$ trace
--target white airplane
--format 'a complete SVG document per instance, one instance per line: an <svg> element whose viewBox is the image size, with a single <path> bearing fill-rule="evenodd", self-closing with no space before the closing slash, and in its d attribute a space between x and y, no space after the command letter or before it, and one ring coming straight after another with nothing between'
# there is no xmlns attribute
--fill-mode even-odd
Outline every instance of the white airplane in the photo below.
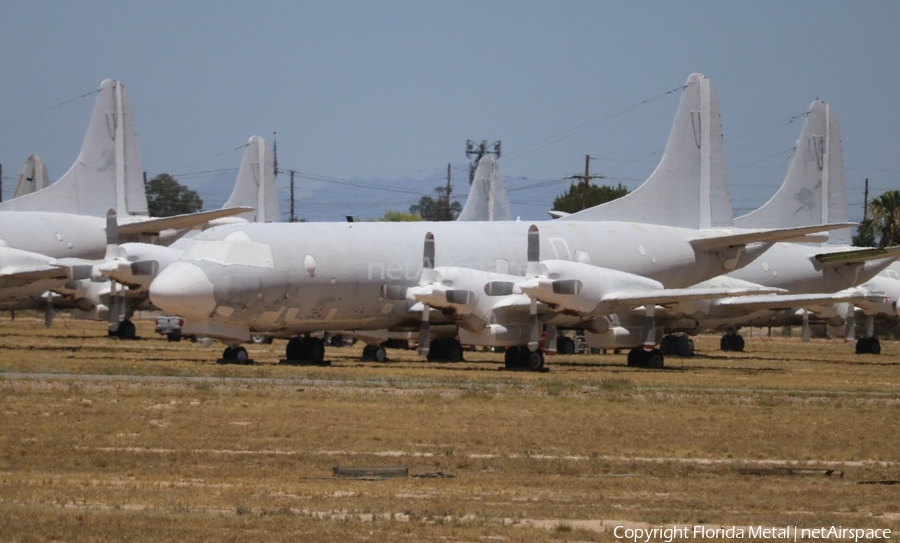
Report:
<svg viewBox="0 0 900 543"><path fill-rule="evenodd" d="M809 210L818 209L823 182L843 185L843 166L837 121L823 103L813 103L786 178L784 189L761 209L745 218L733 220L720 129L711 136L716 145L709 146L699 161L679 162L668 157L690 156L688 148L710 137L698 123L704 117L720 118L716 93L708 79L694 73L687 82L699 86L701 96L709 96L690 111L679 110L690 122L676 122L661 163L647 181L626 196L575 214L562 216L559 220L585 220L608 221L629 219L639 222L683 227L700 226L734 226L740 229L785 227L850 221L845 205L833 204L831 214L820 215L820 220L809 222ZM889 265L900 252L850 249L845 246L819 246L791 243L778 243L752 264L696 286L703 288L747 287L751 285L774 287L787 290L791 297L759 296L750 298L695 301L669 305L665 310L669 318L680 317L683 321L669 327L674 330L685 330L685 321L694 325L686 328L695 330L702 325L728 327L732 333L722 344L742 344L740 336L732 337L735 323L758 316L768 308L784 310L786 303L830 304L840 302L865 301L868 297L861 292L834 294L871 278ZM692 342L683 337L664 339L663 346L672 354L692 354ZM641 321L637 316L619 315L619 326L633 330L640 329ZM636 339L623 334L624 341L592 345L603 348L623 348ZM795 222L776 223L771 218L788 213L788 206ZM849 237L849 227L830 233L834 239ZM753 217L770 217L769 222L751 222Z"/></svg>
<svg viewBox="0 0 900 543"><path fill-rule="evenodd" d="M26 161L23 171L18 180L17 186L14 192L13 199L43 189L49 185L48 171L46 165L38 155L30 155Z"/></svg>
<svg viewBox="0 0 900 543"><path fill-rule="evenodd" d="M645 306L645 318L652 320L657 299L662 303L733 294L729 288L687 293L684 288L746 265L775 243L848 224L736 233L722 226L712 208L694 213L679 207L677 214L693 218L690 227L582 219L590 210L538 226L514 222L392 223L308 223L231 225L212 228L198 235L180 261L163 270L151 284L150 299L159 308L186 318L186 332L219 339L228 344L223 359L246 360L247 352L241 345L255 332L289 338L286 359L295 359L300 352L321 352L319 340L300 336L322 330L419 330L422 353L430 347L430 322L456 326L465 344L519 347L509 350L507 364L540 368L544 362L536 340L543 325L581 327L591 339L621 333L610 325L608 315L636 306ZM686 86L666 152L655 175L662 177L686 172L704 180L713 168L725 168L712 151L723 148L715 95L693 75ZM643 337L644 347L634 355L658 366L663 362L650 327ZM690 205L689 197L675 205Z"/></svg>
<svg viewBox="0 0 900 543"><path fill-rule="evenodd" d="M0 203L0 302L5 308L14 309L20 304L33 307L34 297L56 286L87 277L89 266L71 265L61 259L100 259L105 255L107 242L107 211L112 208L122 218L118 234L124 239L157 240L170 233L215 219L252 210L244 207L163 218L151 218L146 215L146 199L130 100L121 83L106 79L101 85L82 148L74 165L55 183L41 190Z"/></svg>
<svg viewBox="0 0 900 543"><path fill-rule="evenodd" d="M27 229L29 240L22 242L16 229L2 229L0 235L8 246L36 252L49 256L102 257L105 251L105 237L106 216L109 209L115 209L118 217L121 238L145 241L175 241L164 239L176 230L200 225L210 220L246 212L251 208L226 209L162 218L150 218L147 214L147 205L131 100L121 83L108 79L102 82L81 150L74 164L59 180L43 189L0 203L0 215L11 217ZM81 216L84 227L95 231L86 236L65 226L73 215ZM45 238L67 238L54 243Z"/></svg>
<svg viewBox="0 0 900 543"><path fill-rule="evenodd" d="M511 216L504 178L499 167L493 158L486 156L479 161L465 206L457 219L459 221L506 221L511 220Z"/></svg>
<svg viewBox="0 0 900 543"><path fill-rule="evenodd" d="M69 263L82 266L86 264L91 266L91 277L55 286L52 290L60 296L65 304L70 304L78 310L74 313L77 318L96 320L109 320L111 335L127 339L134 337L135 328L130 318L137 308L146 306L150 283L158 272L179 259L183 251L181 239L169 247L137 242L119 244L113 213L111 223L108 217L106 255L101 261ZM254 136L248 140L232 193L222 209L245 209L253 207L252 211L232 217L216 219L211 224L240 224L280 220L273 152L262 137Z"/></svg>

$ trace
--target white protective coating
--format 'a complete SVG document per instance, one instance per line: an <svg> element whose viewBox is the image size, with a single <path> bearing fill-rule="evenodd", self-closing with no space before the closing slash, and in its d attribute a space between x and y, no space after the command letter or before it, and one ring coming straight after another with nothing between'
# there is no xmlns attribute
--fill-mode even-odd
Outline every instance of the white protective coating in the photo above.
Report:
<svg viewBox="0 0 900 543"><path fill-rule="evenodd" d="M143 172L137 145L137 138L131 101L123 86L118 81L107 79L102 82L81 151L72 167L56 182L42 190L0 203L0 211L47 211L104 217L109 209L115 209L120 218L132 215L147 216L147 203L143 181Z"/></svg>
<svg viewBox="0 0 900 543"><path fill-rule="evenodd" d="M274 153L262 137L254 136L249 139L233 190L224 208L239 206L253 207L254 210L235 216L251 222L280 222L280 216L275 175Z"/></svg>
<svg viewBox="0 0 900 543"><path fill-rule="evenodd" d="M732 226L732 205L728 186L721 117L717 94L709 79L700 74L692 74L687 79L679 106L662 159L656 169L642 185L624 197L563 217L558 220L589 221L625 221L700 229Z"/></svg>
<svg viewBox="0 0 900 543"><path fill-rule="evenodd" d="M459 221L504 221L511 220L508 197L506 191L504 178L495 160L490 157L483 157L479 162L465 206L457 219Z"/></svg>
<svg viewBox="0 0 900 543"><path fill-rule="evenodd" d="M46 187L50 184L48 177L48 170L46 165L40 157L36 155L30 155L26 161L23 171L19 178L13 197L15 198L38 191Z"/></svg>
<svg viewBox="0 0 900 543"><path fill-rule="evenodd" d="M841 139L838 120L832 109L824 102L816 100L810 105L800 138L797 142L784 182L774 196L760 208L734 220L736 226L742 228L776 228L844 222L849 222ZM829 244L850 245L852 236L851 227L829 232Z"/></svg>

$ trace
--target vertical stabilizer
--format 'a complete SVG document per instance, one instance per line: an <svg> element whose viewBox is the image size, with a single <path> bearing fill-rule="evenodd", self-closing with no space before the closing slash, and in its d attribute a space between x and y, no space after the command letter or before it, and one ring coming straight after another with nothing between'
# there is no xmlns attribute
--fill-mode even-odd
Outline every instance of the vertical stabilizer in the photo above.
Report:
<svg viewBox="0 0 900 543"><path fill-rule="evenodd" d="M37 191L47 187L49 184L47 167L40 157L36 155L30 155L26 161L23 171L18 180L18 183L14 193L13 198L17 198Z"/></svg>
<svg viewBox="0 0 900 543"><path fill-rule="evenodd" d="M280 222L280 215L275 178L274 153L267 145L264 139L258 136L254 136L249 139L233 190L229 199L224 207L244 206L253 207L254 211L235 216L253 222Z"/></svg>
<svg viewBox="0 0 900 543"><path fill-rule="evenodd" d="M760 208L735 220L735 225L742 228L782 228L823 224L849 221L839 124L836 115L826 103L817 100L811 104L800 137L795 146L792 158L783 184L771 199ZM830 231L829 244L850 244L852 235L851 228Z"/></svg>
<svg viewBox="0 0 900 543"><path fill-rule="evenodd" d="M701 74L693 74L688 77L664 153L658 166L644 183L626 196L561 218L561 220L627 221L698 229L732 226L733 221L731 200L728 187L721 118L717 94L709 79Z"/></svg>
<svg viewBox="0 0 900 543"><path fill-rule="evenodd" d="M121 83L109 79L102 82L81 151L72 167L57 181L44 189L0 204L0 211L48 211L105 217L109 209L115 209L120 218L132 215L147 215L147 205L131 101Z"/></svg>
<svg viewBox="0 0 900 543"><path fill-rule="evenodd" d="M457 220L462 221L506 221L511 220L508 197L506 192L504 178L499 167L492 157L483 157L479 162L467 201Z"/></svg>

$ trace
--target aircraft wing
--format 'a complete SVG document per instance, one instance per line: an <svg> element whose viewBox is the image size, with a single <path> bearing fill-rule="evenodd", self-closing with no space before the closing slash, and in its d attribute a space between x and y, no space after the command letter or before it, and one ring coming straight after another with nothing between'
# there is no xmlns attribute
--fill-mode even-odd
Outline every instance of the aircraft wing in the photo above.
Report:
<svg viewBox="0 0 900 543"><path fill-rule="evenodd" d="M175 230L191 228L215 219L237 215L255 209L250 207L239 206L230 208L159 218L153 218L148 220L118 224L119 235L124 237L137 236L148 234L158 234L165 230Z"/></svg>
<svg viewBox="0 0 900 543"><path fill-rule="evenodd" d="M849 250L817 254L811 258L820 263L826 265L850 264L863 263L868 261L900 256L900 245L886 248L870 248Z"/></svg>
<svg viewBox="0 0 900 543"><path fill-rule="evenodd" d="M834 224L752 231L748 231L735 234L697 238L689 242L696 250L711 251L735 246L761 242L775 242L796 240L808 234L815 234L821 232L856 226L856 223L832 223Z"/></svg>
<svg viewBox="0 0 900 543"><path fill-rule="evenodd" d="M835 293L785 295L751 296L736 298L726 298L719 301L720 305L753 311L767 309L771 310L782 309L791 309L803 307L831 305L841 303L864 303L870 301L883 299L885 295L873 294L867 294L859 292L839 292Z"/></svg>
<svg viewBox="0 0 900 543"><path fill-rule="evenodd" d="M11 288L24 286L39 280L48 279L68 280L68 268L48 264L42 265L17 267L12 270L0 272L0 288Z"/></svg>
<svg viewBox="0 0 900 543"><path fill-rule="evenodd" d="M764 287L754 288L701 288L669 289L641 291L625 291L613 292L603 296L598 305L597 311L612 313L626 311L649 304L666 306L665 305L692 301L731 298L739 299L752 296L763 298L784 291L783 289Z"/></svg>

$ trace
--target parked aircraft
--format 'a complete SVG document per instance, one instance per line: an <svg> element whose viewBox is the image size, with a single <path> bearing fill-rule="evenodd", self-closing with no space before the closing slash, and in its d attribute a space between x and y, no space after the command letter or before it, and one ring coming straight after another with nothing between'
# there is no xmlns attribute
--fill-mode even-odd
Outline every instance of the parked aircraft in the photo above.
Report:
<svg viewBox="0 0 900 543"><path fill-rule="evenodd" d="M26 161L23 172L20 176L14 193L13 198L19 197L43 189L49 185L48 171L46 165L38 155L30 155Z"/></svg>
<svg viewBox="0 0 900 543"><path fill-rule="evenodd" d="M715 171L725 172L716 94L703 76L691 76L686 85L666 151L653 177L662 182L673 176L695 176L704 199L684 196L670 202L658 201L651 210L661 216L672 212L684 222L676 226L618 221L597 222L589 210L537 226L515 222L254 224L215 227L198 235L180 261L161 272L151 285L150 300L164 310L184 317L189 332L220 339L229 345L222 358L240 361L248 356L241 345L253 332L291 338L285 353L290 360L305 352L322 352L318 340L299 336L320 330L421 330L423 350L428 348L432 322L455 325L467 344L518 346L508 363L540 367L544 359L536 348L535 331L545 324L585 328L589 341L619 334L605 315L643 305L646 319L653 319L656 299L666 303L700 297L698 293L670 292L745 266L776 242L848 224L735 233L727 227L731 214L718 211L710 202L728 197L710 182ZM643 362L662 363L650 326L642 341L649 350L638 349L634 356ZM727 288L703 294L720 297L731 293ZM446 306L432 312L446 295Z"/></svg>

